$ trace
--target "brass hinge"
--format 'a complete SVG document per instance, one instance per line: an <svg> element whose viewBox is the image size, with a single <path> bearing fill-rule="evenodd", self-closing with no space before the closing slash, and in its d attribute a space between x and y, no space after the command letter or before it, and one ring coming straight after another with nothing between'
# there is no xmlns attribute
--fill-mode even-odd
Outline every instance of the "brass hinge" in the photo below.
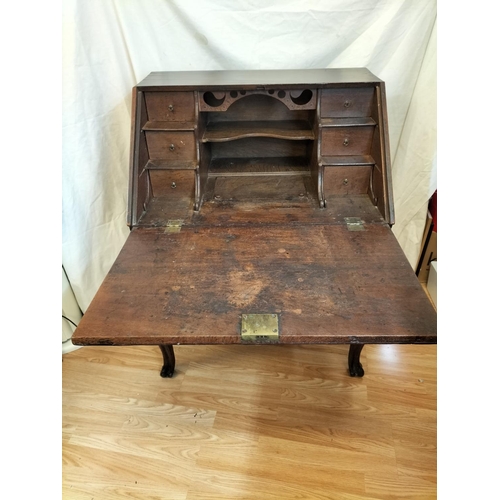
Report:
<svg viewBox="0 0 500 500"><path fill-rule="evenodd" d="M181 228L183 224L183 220L168 220L167 223L165 231L167 233L177 233L181 231Z"/></svg>
<svg viewBox="0 0 500 500"><path fill-rule="evenodd" d="M357 217L345 217L344 219L346 223L348 231L365 231L364 222L364 221Z"/></svg>
<svg viewBox="0 0 500 500"><path fill-rule="evenodd" d="M279 319L278 314L242 314L241 329L241 337L243 341L263 343L271 343L279 341Z"/></svg>

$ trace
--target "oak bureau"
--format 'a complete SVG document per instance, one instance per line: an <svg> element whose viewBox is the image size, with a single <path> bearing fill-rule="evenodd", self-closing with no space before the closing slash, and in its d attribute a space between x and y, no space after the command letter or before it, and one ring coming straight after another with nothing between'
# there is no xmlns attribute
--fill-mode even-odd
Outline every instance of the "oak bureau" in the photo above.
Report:
<svg viewBox="0 0 500 500"><path fill-rule="evenodd" d="M133 89L131 153L128 216L130 235L71 339L75 345L159 345L164 357L161 376L172 376L175 367L174 344L350 344L348 363L350 376L363 376L360 354L364 344L437 343L436 314L391 230L394 220L385 84L366 69L344 69L179 72L153 72Z"/></svg>

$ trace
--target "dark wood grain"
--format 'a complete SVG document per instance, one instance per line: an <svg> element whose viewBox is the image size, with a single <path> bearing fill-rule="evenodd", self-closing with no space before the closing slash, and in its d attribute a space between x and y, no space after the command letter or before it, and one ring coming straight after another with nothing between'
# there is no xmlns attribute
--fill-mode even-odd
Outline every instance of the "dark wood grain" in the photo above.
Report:
<svg viewBox="0 0 500 500"><path fill-rule="evenodd" d="M210 153L212 158L266 158L289 157L296 157L309 158L313 141L307 140L286 140L269 137L251 137L232 141L210 143L211 145Z"/></svg>
<svg viewBox="0 0 500 500"><path fill-rule="evenodd" d="M301 110L312 110L316 109L317 90L306 88L297 90L285 89L270 89L236 90L228 90L216 92L210 91L206 91L199 93L199 97L198 104L201 112L225 112L237 102L241 100L247 101L250 97L249 103L254 96L264 96L268 103L270 99L278 101L287 108L294 111Z"/></svg>
<svg viewBox="0 0 500 500"><path fill-rule="evenodd" d="M159 159L182 160L196 160L195 138L193 132L181 131L171 131L167 132L157 131L145 131L150 158L154 160Z"/></svg>
<svg viewBox="0 0 500 500"><path fill-rule="evenodd" d="M166 196L180 201L183 198L194 199L195 187L195 173L191 170L152 170L149 172L150 176L153 196L158 197Z"/></svg>
<svg viewBox="0 0 500 500"><path fill-rule="evenodd" d="M298 203L303 206L306 206L307 198L306 177L297 173L299 175L276 175L260 174L256 172L250 178L241 176L217 176L213 190L213 200L219 203L224 203L241 206L246 204L247 211L252 211L252 207L267 202L278 204L285 207Z"/></svg>
<svg viewBox="0 0 500 500"><path fill-rule="evenodd" d="M137 126L139 109L138 104L138 95L139 93L137 87L134 87L132 91L131 112L131 131L130 142L129 165L128 199L127 212L127 225L131 226L137 222L136 212L134 202L137 179L138 159L138 153L137 146L140 133Z"/></svg>
<svg viewBox="0 0 500 500"><path fill-rule="evenodd" d="M325 118L330 117L344 118L353 117L370 117L372 113L373 103L375 91L373 86L362 88L353 88L331 89L322 91L322 100L321 117Z"/></svg>
<svg viewBox="0 0 500 500"><path fill-rule="evenodd" d="M129 193L127 223L131 227L137 225L141 216L145 211L151 195L151 189L148 171L144 169L148 161L148 152L145 138L143 133L141 133L141 129L148 119L146 107L143 93L134 90L133 94L132 113L131 146L129 179Z"/></svg>
<svg viewBox="0 0 500 500"><path fill-rule="evenodd" d="M136 85L143 90L175 89L188 90L194 90L201 87L208 90L216 89L226 90L234 86L240 88L251 89L264 88L270 86L277 88L289 87L294 88L312 86L316 88L326 88L338 85L355 86L380 82L378 78L365 68L324 68L320 69L257 70L190 71L168 72L153 72Z"/></svg>
<svg viewBox="0 0 500 500"><path fill-rule="evenodd" d="M223 122L209 123L202 139L203 142L225 142L250 137L268 137L280 139L295 140L314 140L314 134L310 126L307 122L294 120L295 121L262 121L240 122Z"/></svg>
<svg viewBox="0 0 500 500"><path fill-rule="evenodd" d="M375 160L371 156L367 155L338 155L334 156L322 156L320 159L320 163L326 166L349 166L351 165L355 166L357 165L362 166L375 165Z"/></svg>
<svg viewBox="0 0 500 500"><path fill-rule="evenodd" d="M310 175L310 169L306 158L299 157L267 157L263 158L217 158L213 159L210 165L209 176L250 176L266 174L267 175Z"/></svg>
<svg viewBox="0 0 500 500"><path fill-rule="evenodd" d="M192 122L184 122L178 121L174 122L162 121L149 121L143 126L142 130L147 131L191 131L195 129L195 124Z"/></svg>
<svg viewBox="0 0 500 500"><path fill-rule="evenodd" d="M347 118L343 117L341 118L321 118L320 125L322 128L335 127L348 127L367 126L371 126L376 124L375 120L371 117L353 117Z"/></svg>
<svg viewBox="0 0 500 500"><path fill-rule="evenodd" d="M321 96L321 92L318 92L315 114L312 121L314 134L315 138L311 150L309 157L309 161L311 176L311 180L317 204L321 207L324 207L323 180L322 178L323 172L323 168L320 163L321 152L320 143L320 136L321 138L319 122L320 120Z"/></svg>
<svg viewBox="0 0 500 500"><path fill-rule="evenodd" d="M314 110L291 110L282 102L268 95L246 93L245 96L233 103L223 112L202 112L201 114L207 117L207 121L214 122L263 121L269 122L282 121L290 121L294 120L312 122L314 115Z"/></svg>
<svg viewBox="0 0 500 500"><path fill-rule="evenodd" d="M195 104L193 92L144 92L148 113L149 121L176 122L189 122L193 123L195 120L195 115L194 106Z"/></svg>
<svg viewBox="0 0 500 500"><path fill-rule="evenodd" d="M297 177L285 178L288 184L287 191L275 190L274 198L269 195L269 184L265 193L261 193L258 204L251 200L238 200L234 191L229 191L226 198L221 197L224 192L220 185L222 179L211 177L208 184L213 183L207 190L205 201L200 211L196 213L188 212L189 200L182 207L171 200L167 195L152 199L140 223L142 227L154 227L165 226L168 219L183 219L186 226L248 226L265 227L269 225L284 225L293 227L300 224L321 225L326 221L330 224L344 224L344 217L358 217L369 223L386 223L367 195L340 196L331 194L326 197L328 203L325 209L321 209L317 202L316 193L311 178ZM233 188L249 184L248 179L241 177L234 180ZM253 177L251 181L252 188L248 191L257 190L256 182L260 179ZM219 198L215 199L216 181ZM268 199L261 199L266 195ZM272 178L267 180L274 182Z"/></svg>
<svg viewBox="0 0 500 500"><path fill-rule="evenodd" d="M281 331L279 343L432 343L436 341L435 311L425 295L417 278L389 228L381 224L368 224L365 231L351 232L343 225L302 225L290 227L279 226L255 227L183 227L180 233L166 235L162 229L134 229L126 244L81 322L73 340L75 344L178 344L241 343L239 328L241 313L275 313L280 315Z"/></svg>
<svg viewBox="0 0 500 500"><path fill-rule="evenodd" d="M371 150L374 126L364 126L362 127L346 127L324 128L321 130L322 140L322 155L326 156L341 155L369 155Z"/></svg>
<svg viewBox="0 0 500 500"><path fill-rule="evenodd" d="M364 194L368 193L369 189L371 172L373 167L369 166L352 166L344 167L326 167L324 170L324 189L325 195L341 195Z"/></svg>
<svg viewBox="0 0 500 500"><path fill-rule="evenodd" d="M195 184L194 207L193 207L195 211L198 211L201 205L202 200L201 179L201 171L200 167L201 161L201 151L202 145L201 140L202 134L203 136L202 126L199 114L199 92L195 90L194 94L195 104L194 103L195 119L195 127L194 131L195 149L196 160L197 166L195 172Z"/></svg>
<svg viewBox="0 0 500 500"><path fill-rule="evenodd" d="M380 166L384 180L384 190L385 206L384 215L391 226L395 223L391 165L391 160L389 139L388 124L387 109L385 87L385 82L381 82L376 88L377 98L377 109L379 117L381 160Z"/></svg>
<svg viewBox="0 0 500 500"><path fill-rule="evenodd" d="M196 170L197 166L197 162L193 160L170 160L167 158L163 159L154 159L148 161L145 167L146 169L157 170Z"/></svg>

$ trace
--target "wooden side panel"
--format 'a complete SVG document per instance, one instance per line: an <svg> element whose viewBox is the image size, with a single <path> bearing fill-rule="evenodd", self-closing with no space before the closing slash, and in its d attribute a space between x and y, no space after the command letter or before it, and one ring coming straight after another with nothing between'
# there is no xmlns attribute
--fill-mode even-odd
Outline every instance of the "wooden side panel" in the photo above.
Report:
<svg viewBox="0 0 500 500"><path fill-rule="evenodd" d="M376 99L374 109L373 116L377 124L374 135L371 153L376 165L374 173L373 190L370 194L375 204L376 204L386 220L390 225L394 225L394 208L391 169L389 142L386 104L385 95L385 87L382 82L376 89Z"/></svg>
<svg viewBox="0 0 500 500"><path fill-rule="evenodd" d="M385 207L384 184L383 175L379 167L375 165L372 172L372 177L370 181L370 188L369 193L373 203L375 204L384 218L386 219Z"/></svg>
<svg viewBox="0 0 500 500"><path fill-rule="evenodd" d="M311 181L320 207L324 207L323 184L323 168L320 164L321 152L321 145L319 122L320 118L321 100L321 92L318 92L316 107L316 112L314 116L313 125L314 141L311 148L310 163Z"/></svg>
<svg viewBox="0 0 500 500"><path fill-rule="evenodd" d="M136 159L137 136L138 132L136 127L138 111L138 105L137 100L138 92L137 87L134 87L132 91L131 116L131 131L130 148L129 171L128 196L127 213L127 226L132 227L134 220L134 206L133 202L135 185L136 169L136 164L135 157Z"/></svg>
<svg viewBox="0 0 500 500"><path fill-rule="evenodd" d="M148 119L143 93L134 88L132 96L132 122L130 162L128 211L127 220L128 225L132 227L136 225L149 201L151 195L150 190L149 174L145 168L149 159L147 147L144 134L141 130Z"/></svg>
<svg viewBox="0 0 500 500"><path fill-rule="evenodd" d="M141 217L146 211L150 200L152 196L150 179L149 170L143 169L139 175L137 184L138 186L136 202L137 209L136 210L136 221L134 225L138 225Z"/></svg>

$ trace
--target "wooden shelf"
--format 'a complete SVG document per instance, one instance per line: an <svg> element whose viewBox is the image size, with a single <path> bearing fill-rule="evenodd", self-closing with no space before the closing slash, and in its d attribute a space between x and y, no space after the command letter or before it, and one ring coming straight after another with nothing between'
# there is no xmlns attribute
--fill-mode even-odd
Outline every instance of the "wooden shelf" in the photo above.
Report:
<svg viewBox="0 0 500 500"><path fill-rule="evenodd" d="M176 122L154 121L148 121L142 128L143 131L194 131L195 127L194 123L190 122Z"/></svg>
<svg viewBox="0 0 500 500"><path fill-rule="evenodd" d="M310 169L306 159L299 157L280 157L276 158L220 158L212 159L209 169L209 177L215 177L222 176L229 177L252 176L279 176L310 175Z"/></svg>
<svg viewBox="0 0 500 500"><path fill-rule="evenodd" d="M314 133L311 129L311 126L305 121L263 121L229 122L212 122L208 124L201 142L225 142L250 137L267 137L291 140L314 140Z"/></svg>
<svg viewBox="0 0 500 500"><path fill-rule="evenodd" d="M183 160L178 160L156 159L152 159L147 162L145 169L158 170L195 170L198 166L197 161Z"/></svg>
<svg viewBox="0 0 500 500"><path fill-rule="evenodd" d="M369 126L373 126L377 123L370 117L352 117L350 118L322 118L319 123L320 127L326 128L337 127L352 127Z"/></svg>
<svg viewBox="0 0 500 500"><path fill-rule="evenodd" d="M327 156L321 157L320 163L326 166L368 166L375 165L375 161L371 156L367 155L350 155L346 156Z"/></svg>

